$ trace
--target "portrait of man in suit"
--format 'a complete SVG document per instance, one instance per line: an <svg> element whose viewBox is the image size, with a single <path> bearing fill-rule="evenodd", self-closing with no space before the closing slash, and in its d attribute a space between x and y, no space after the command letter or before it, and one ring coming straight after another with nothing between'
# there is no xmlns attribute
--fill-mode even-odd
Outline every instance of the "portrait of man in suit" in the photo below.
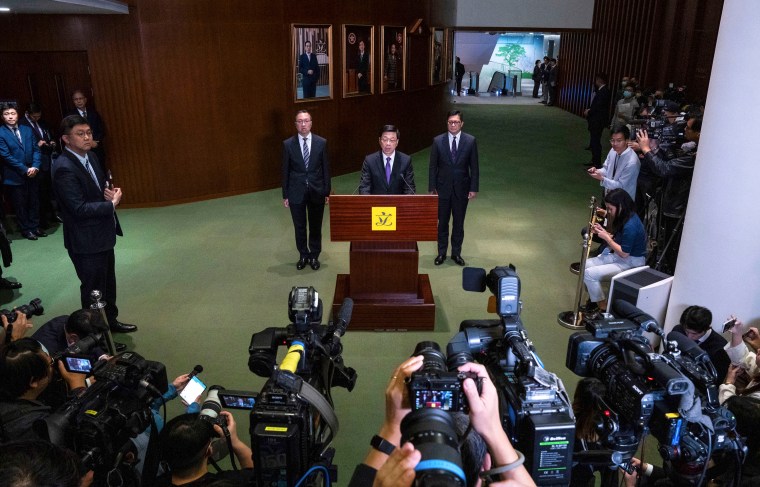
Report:
<svg viewBox="0 0 760 487"><path fill-rule="evenodd" d="M368 76L369 70L369 53L366 48L366 44L364 40L360 40L358 45L357 62L356 73L359 90L360 93L370 93L370 85Z"/></svg>
<svg viewBox="0 0 760 487"><path fill-rule="evenodd" d="M429 193L438 195L438 255L434 261L435 265L441 265L446 259L449 237L449 221L453 218L451 234L451 256L453 261L461 266L465 265L461 252L464 236L464 221L469 200L476 198L479 187L479 175L478 152L475 136L461 132L464 124L462 113L456 109L448 112L447 125L448 131L434 138L430 153L429 176Z"/></svg>
<svg viewBox="0 0 760 487"><path fill-rule="evenodd" d="M312 53L312 46L310 41L306 41L304 44L304 51L299 57L299 72L302 77L303 98L312 98L316 96L316 89L320 74L319 65L316 54Z"/></svg>
<svg viewBox="0 0 760 487"><path fill-rule="evenodd" d="M48 235L39 228L39 180L38 176L41 164L41 153L31 127L19 124L19 117L16 105L9 103L1 103L0 108L4 124L0 128L0 158L2 162L3 183L6 193L10 198L16 215L20 233L29 240L35 240Z"/></svg>
<svg viewBox="0 0 760 487"><path fill-rule="evenodd" d="M282 156L282 194L284 207L289 208L294 225L296 245L300 257L295 267L301 271L308 263L314 271L320 267L319 257L321 252L322 226L324 207L328 203L331 189L331 179L325 139L311 132L313 120L310 113L304 109L296 113L295 122L297 134L283 141Z"/></svg>
<svg viewBox="0 0 760 487"><path fill-rule="evenodd" d="M366 156L363 163L359 189L359 193L363 195L374 194L372 195L392 194L396 195L416 193L414 174L411 157L408 155L396 150L400 137L400 131L393 125L386 125L381 129L379 140L381 150Z"/></svg>
<svg viewBox="0 0 760 487"><path fill-rule="evenodd" d="M374 27L365 25L343 25L343 75L344 85L343 92L344 96L352 96L372 94L374 86L373 79L374 74L373 51Z"/></svg>
<svg viewBox="0 0 760 487"><path fill-rule="evenodd" d="M96 154L92 150L94 134L86 119L79 115L70 115L62 120L60 128L62 139L66 146L54 163L52 172L53 184L63 222L64 245L73 264L80 282L80 296L82 308L90 308L92 290L100 290L106 304L105 313L112 332L130 333L137 330L137 326L117 321L119 312L116 301L115 253L116 235L123 236L116 209L122 198L122 190L111 186Z"/></svg>

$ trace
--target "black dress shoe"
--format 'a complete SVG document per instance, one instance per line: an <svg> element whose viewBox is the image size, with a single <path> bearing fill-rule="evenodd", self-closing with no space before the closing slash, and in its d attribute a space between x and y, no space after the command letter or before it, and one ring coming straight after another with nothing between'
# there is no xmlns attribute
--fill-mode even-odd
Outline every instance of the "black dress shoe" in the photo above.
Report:
<svg viewBox="0 0 760 487"><path fill-rule="evenodd" d="M61 218L62 217L56 214L55 219L58 223L63 223L63 219Z"/></svg>
<svg viewBox="0 0 760 487"><path fill-rule="evenodd" d="M310 265L313 270L318 270L320 267L320 263L318 259L316 258L312 258L310 261Z"/></svg>
<svg viewBox="0 0 760 487"><path fill-rule="evenodd" d="M570 263L569 269L570 267L570 272L576 275L578 275L580 272L580 262L575 262L571 264Z"/></svg>
<svg viewBox="0 0 760 487"><path fill-rule="evenodd" d="M110 326L111 332L122 333L129 333L137 331L137 327L136 325L119 322L120 321L116 320Z"/></svg>
<svg viewBox="0 0 760 487"><path fill-rule="evenodd" d="M304 258L300 258L296 265L297 270L301 270L304 269L308 261L308 259Z"/></svg>
<svg viewBox="0 0 760 487"><path fill-rule="evenodd" d="M446 255L439 255L435 258L434 263L436 266L441 265L446 259Z"/></svg>
<svg viewBox="0 0 760 487"><path fill-rule="evenodd" d="M465 266L465 262L463 258L462 257L458 255L451 256L453 261L460 266Z"/></svg>
<svg viewBox="0 0 760 487"><path fill-rule="evenodd" d="M23 237L29 240L38 240L37 236L32 232L31 231L23 233Z"/></svg>
<svg viewBox="0 0 760 487"><path fill-rule="evenodd" d="M119 353L123 352L127 349L127 345L123 343L119 342L114 342L115 349L117 353Z"/></svg>
<svg viewBox="0 0 760 487"><path fill-rule="evenodd" d="M38 237L47 237L48 235L47 233L42 230L38 229L33 233Z"/></svg>
<svg viewBox="0 0 760 487"><path fill-rule="evenodd" d="M22 285L20 282L16 282L10 281L4 278L0 278L0 289L18 289L22 287Z"/></svg>

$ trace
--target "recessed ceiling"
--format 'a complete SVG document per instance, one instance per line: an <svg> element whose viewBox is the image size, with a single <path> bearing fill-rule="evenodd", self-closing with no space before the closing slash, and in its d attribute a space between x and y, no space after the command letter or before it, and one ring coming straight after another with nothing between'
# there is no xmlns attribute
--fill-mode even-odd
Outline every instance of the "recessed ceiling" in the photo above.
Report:
<svg viewBox="0 0 760 487"><path fill-rule="evenodd" d="M0 0L0 8L5 7L10 9L10 12L0 12L0 15L17 14L129 14L128 3L117 0Z"/></svg>

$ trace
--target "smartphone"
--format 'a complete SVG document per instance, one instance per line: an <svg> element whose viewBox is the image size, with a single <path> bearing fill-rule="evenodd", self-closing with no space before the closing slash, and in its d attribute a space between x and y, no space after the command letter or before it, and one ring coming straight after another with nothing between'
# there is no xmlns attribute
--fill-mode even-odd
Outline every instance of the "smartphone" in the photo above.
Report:
<svg viewBox="0 0 760 487"><path fill-rule="evenodd" d="M185 404L190 404L198 398L205 390L206 386L197 376L193 376L192 378L185 387L180 394L181 398Z"/></svg>
<svg viewBox="0 0 760 487"><path fill-rule="evenodd" d="M735 325L736 323L736 319L734 318L726 321L723 325L722 332L725 333L732 329Z"/></svg>
<svg viewBox="0 0 760 487"><path fill-rule="evenodd" d="M75 373L85 374L89 373L92 369L92 363L90 359L85 357L67 356L62 357L64 362L64 366L67 371Z"/></svg>
<svg viewBox="0 0 760 487"><path fill-rule="evenodd" d="M223 390L225 391L219 391L219 399L224 409L233 409L252 410L255 404L258 393L243 391Z"/></svg>

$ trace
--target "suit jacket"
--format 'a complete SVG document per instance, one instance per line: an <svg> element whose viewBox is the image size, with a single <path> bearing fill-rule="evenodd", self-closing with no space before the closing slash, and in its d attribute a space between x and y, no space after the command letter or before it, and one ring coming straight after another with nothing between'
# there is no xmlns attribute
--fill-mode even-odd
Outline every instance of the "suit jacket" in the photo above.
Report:
<svg viewBox="0 0 760 487"><path fill-rule="evenodd" d="M611 94L608 86L605 85L598 89L589 106L589 111L587 115L587 119L589 127L594 127L598 128L607 126L609 122L609 114L611 99Z"/></svg>
<svg viewBox="0 0 760 487"><path fill-rule="evenodd" d="M456 79L461 81L465 73L465 68L463 64L458 62L457 62L455 66L455 73Z"/></svg>
<svg viewBox="0 0 760 487"><path fill-rule="evenodd" d="M312 52L310 58L304 53L299 56L299 73L303 76L303 80L311 83L315 83L318 81L320 74L319 65L316 54ZM307 74L308 70L314 71L311 75Z"/></svg>
<svg viewBox="0 0 760 487"><path fill-rule="evenodd" d="M707 354L715 367L718 375L717 380L718 384L722 383L728 371L731 360L724 348L728 342L724 337L714 330L713 330L708 338L697 345ZM682 325L677 325L671 330L686 335Z"/></svg>
<svg viewBox="0 0 760 487"><path fill-rule="evenodd" d="M302 150L302 139L299 134L293 136L283 141L282 160L282 191L283 199L288 199L291 204L302 204L307 191L307 182L310 189L325 197L329 196L331 189L331 179L325 139L312 133L312 141L311 145L308 171L305 167Z"/></svg>
<svg viewBox="0 0 760 487"><path fill-rule="evenodd" d="M94 108L88 107L86 109L87 114L86 118L93 134L93 141L102 142L106 134L105 125L100 115ZM79 111L75 108L69 112L68 115L80 115Z"/></svg>
<svg viewBox="0 0 760 487"><path fill-rule="evenodd" d="M19 140L14 133L7 125L3 124L0 128L0 157L3 161L3 183L7 185L18 186L23 184L27 178L26 174L28 169L32 167L39 169L41 166L41 154L32 130L28 126L17 124L17 126L22 138L23 144Z"/></svg>
<svg viewBox="0 0 760 487"><path fill-rule="evenodd" d="M389 183L386 179L385 170L385 157L381 150L367 156L363 162L361 178L359 188L359 193L364 195L369 194L377 195L390 194L416 194L413 167L411 157L396 150Z"/></svg>
<svg viewBox="0 0 760 487"><path fill-rule="evenodd" d="M449 197L453 196L466 199L469 192L478 192L479 184L479 174L478 151L475 137L463 132L459 134L456 160L452 160L447 132L434 138L431 149L429 169L429 191L437 190L439 197Z"/></svg>
<svg viewBox="0 0 760 487"><path fill-rule="evenodd" d="M91 150L88 154L89 162L97 177L99 187L76 157L68 150L64 150L54 163L52 172L54 189L63 223L64 245L69 252L77 254L85 254L103 252L114 248L117 235L123 235L113 204L104 197L103 190L106 186L106 177L102 170L96 155Z"/></svg>
<svg viewBox="0 0 760 487"><path fill-rule="evenodd" d="M43 171L50 171L50 161L51 157L55 151L55 148L49 144L54 141L54 137L47 124L44 120L39 120L37 124L43 133L41 133L31 125L30 121L24 116L19 118L19 124L27 126L31 129L37 143L41 140L48 144L41 147L38 145L41 155L41 165L40 169Z"/></svg>
<svg viewBox="0 0 760 487"><path fill-rule="evenodd" d="M65 327L70 315L63 315L54 318L42 325L38 330L33 333L32 338L43 344L51 355L64 351L69 346L66 339L65 332ZM84 355L95 361L106 352L99 346L94 346L85 353Z"/></svg>

